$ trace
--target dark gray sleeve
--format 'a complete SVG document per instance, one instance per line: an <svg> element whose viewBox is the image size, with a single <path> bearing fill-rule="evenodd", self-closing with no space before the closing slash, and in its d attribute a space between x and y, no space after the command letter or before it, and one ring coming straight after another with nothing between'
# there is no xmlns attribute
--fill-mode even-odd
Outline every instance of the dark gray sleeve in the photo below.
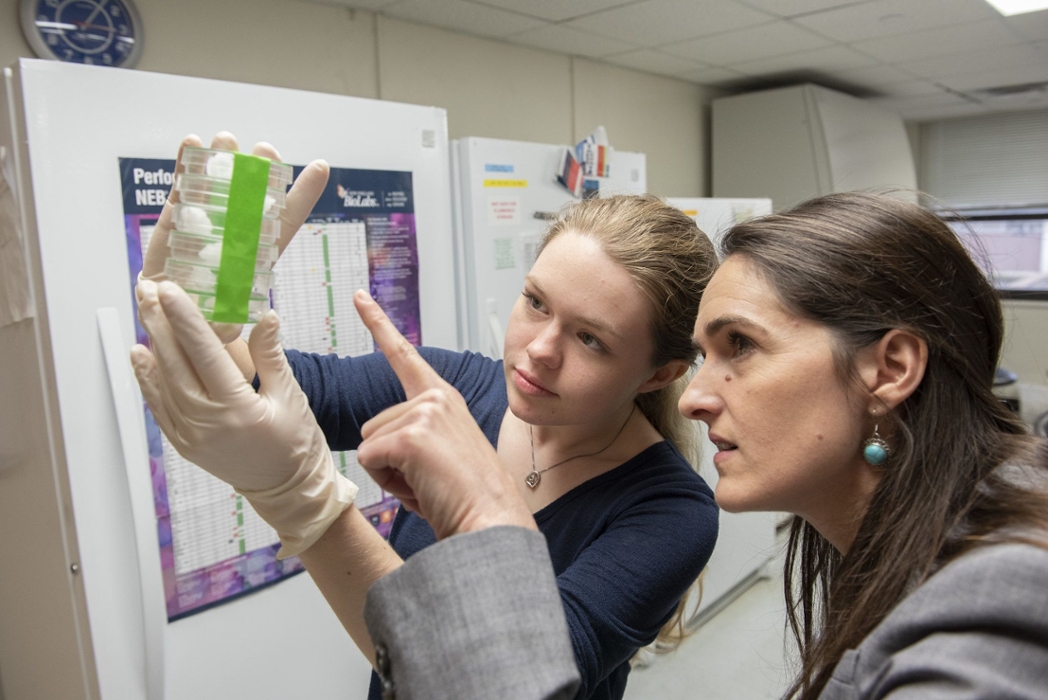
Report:
<svg viewBox="0 0 1048 700"><path fill-rule="evenodd" d="M391 683L396 699L445 698L488 700L570 700L580 683L545 537L541 533L516 527L498 527L448 538L412 556L402 567L375 583L368 592L364 614L376 651L376 666L385 683Z"/></svg>
<svg viewBox="0 0 1048 700"><path fill-rule="evenodd" d="M895 700L973 700L985 698L1040 699L1048 698L1048 550L1028 545L994 545L978 549L949 564L903 601L861 645L843 656L820 700L851 698Z"/></svg>

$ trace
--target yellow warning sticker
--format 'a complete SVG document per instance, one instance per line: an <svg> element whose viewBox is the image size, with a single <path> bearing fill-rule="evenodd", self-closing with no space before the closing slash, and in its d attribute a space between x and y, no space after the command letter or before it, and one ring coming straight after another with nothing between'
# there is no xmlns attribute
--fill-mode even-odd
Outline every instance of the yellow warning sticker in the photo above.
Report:
<svg viewBox="0 0 1048 700"><path fill-rule="evenodd" d="M511 179L485 179L482 185L486 188L526 188L528 185L527 180Z"/></svg>

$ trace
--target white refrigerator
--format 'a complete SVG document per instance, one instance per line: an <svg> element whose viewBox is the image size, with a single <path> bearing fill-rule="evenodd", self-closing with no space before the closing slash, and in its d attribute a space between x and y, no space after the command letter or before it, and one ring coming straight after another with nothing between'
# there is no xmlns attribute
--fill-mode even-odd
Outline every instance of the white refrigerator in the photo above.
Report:
<svg viewBox="0 0 1048 700"><path fill-rule="evenodd" d="M751 218L772 214L772 200L767 198L678 198L670 197L665 201L682 210L696 221L697 225L710 238L716 247L724 233L733 226Z"/></svg>
<svg viewBox="0 0 1048 700"><path fill-rule="evenodd" d="M460 271L457 294L462 329L461 346L497 359L502 357L505 326L513 305L521 294L524 278L534 262L536 248L551 219L566 205L577 199L556 179L565 145L548 144L469 137L453 141L451 145L452 180L458 263ZM612 150L609 176L596 179L600 195L646 193L646 159L645 154Z"/></svg>
<svg viewBox="0 0 1048 700"><path fill-rule="evenodd" d="M721 609L767 573L765 565L776 555L776 513L731 513L720 511L720 531L716 547L707 568L703 581L703 595L695 617L696 622L704 621ZM772 213L772 201L766 198L668 198L667 202L681 209L695 220L700 229L717 245L725 232L734 225L751 218ZM700 472L712 489L717 487L718 475L711 460L715 449L705 438L706 425L698 422L697 427L703 434L703 461Z"/></svg>
<svg viewBox="0 0 1048 700"><path fill-rule="evenodd" d="M127 355L137 335L131 286L141 249L170 186L173 152L184 134L231 130L246 150L254 141L269 140L295 166L323 157L333 166L331 182L311 220L278 264L272 300L282 317L285 345L320 351L361 352L372 347L349 302L355 287L367 285L397 310L398 323L414 340L451 348L458 346L446 114L443 109L119 69L24 60L4 71L0 132L0 504L0 693L7 700L192 700L223 697L331 699L365 697L370 669L309 578L292 564L274 562L274 534L229 490L172 454L150 425ZM390 500L372 485L365 497L377 527L388 527ZM339 454L340 467L353 471L352 454Z"/></svg>

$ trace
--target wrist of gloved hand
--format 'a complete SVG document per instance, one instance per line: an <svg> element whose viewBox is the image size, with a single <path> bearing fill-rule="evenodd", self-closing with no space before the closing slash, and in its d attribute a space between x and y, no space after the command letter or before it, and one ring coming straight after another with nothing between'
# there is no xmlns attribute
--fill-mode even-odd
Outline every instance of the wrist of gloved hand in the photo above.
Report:
<svg viewBox="0 0 1048 700"><path fill-rule="evenodd" d="M316 462L313 468L300 470L293 479L276 488L260 491L236 489L238 493L245 497L260 517L276 530L282 545L276 556L281 559L297 555L311 547L343 512L353 505L358 489L354 483L337 471L330 454L325 448L323 458Z"/></svg>
<svg viewBox="0 0 1048 700"><path fill-rule="evenodd" d="M167 281L159 286L145 279L138 288L140 317L151 340L152 350L137 345L132 351L132 362L144 397L162 431L179 454L225 482L247 498L258 514L276 530L283 544L279 557L300 553L317 541L330 525L352 503L358 488L336 470L324 435L279 343L279 318L271 310L254 328L248 346L260 381L257 393L206 323L193 301L177 286Z"/></svg>

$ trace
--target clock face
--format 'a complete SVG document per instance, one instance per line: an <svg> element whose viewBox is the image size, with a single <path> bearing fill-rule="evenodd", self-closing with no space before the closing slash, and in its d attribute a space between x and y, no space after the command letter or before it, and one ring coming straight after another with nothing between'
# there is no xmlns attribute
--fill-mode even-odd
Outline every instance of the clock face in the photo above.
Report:
<svg viewBox="0 0 1048 700"><path fill-rule="evenodd" d="M92 65L130 67L136 62L142 47L142 23L132 0L21 0L22 28L27 40L39 57Z"/></svg>

